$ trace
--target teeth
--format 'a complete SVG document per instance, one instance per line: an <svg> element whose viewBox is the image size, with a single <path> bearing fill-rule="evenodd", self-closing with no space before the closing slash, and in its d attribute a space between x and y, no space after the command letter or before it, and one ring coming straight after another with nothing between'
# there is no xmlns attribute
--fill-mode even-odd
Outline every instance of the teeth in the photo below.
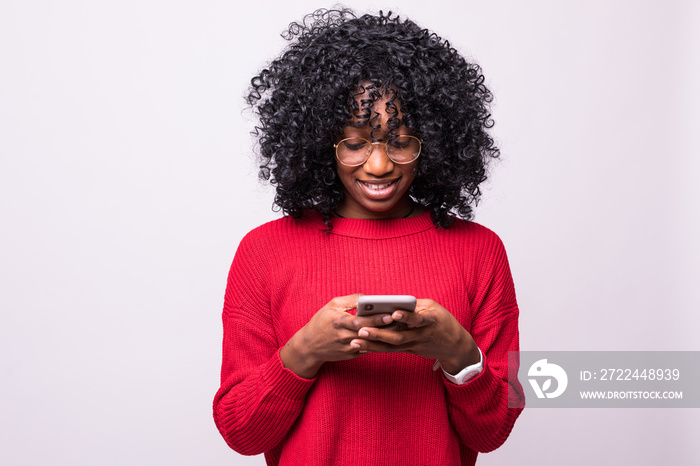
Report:
<svg viewBox="0 0 700 466"><path fill-rule="evenodd" d="M363 182L364 185L373 190L377 190L378 191L388 188L392 183L388 183L379 185L377 184L373 184L365 183Z"/></svg>

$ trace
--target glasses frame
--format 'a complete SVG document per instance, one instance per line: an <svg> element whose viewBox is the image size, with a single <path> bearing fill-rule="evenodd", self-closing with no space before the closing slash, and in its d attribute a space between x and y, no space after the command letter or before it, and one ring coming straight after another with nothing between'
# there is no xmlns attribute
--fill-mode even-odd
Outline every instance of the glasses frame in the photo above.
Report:
<svg viewBox="0 0 700 466"><path fill-rule="evenodd" d="M393 163L401 165L412 163L419 157L422 151L422 143L420 139L412 135L406 135L404 134L397 137L409 137L418 141L419 147L418 153L412 160L405 162L394 160L388 151L388 145L390 140L395 138L385 141L385 140L373 142L361 137L351 137L343 139L334 144L336 159L343 165L351 167L355 167L362 166L371 157L375 144L382 144L385 153ZM338 151L339 145L345 141L352 140L354 139L360 139L366 141L371 147L368 151L368 153L364 160L360 163L354 164L350 164L343 162L339 156Z"/></svg>

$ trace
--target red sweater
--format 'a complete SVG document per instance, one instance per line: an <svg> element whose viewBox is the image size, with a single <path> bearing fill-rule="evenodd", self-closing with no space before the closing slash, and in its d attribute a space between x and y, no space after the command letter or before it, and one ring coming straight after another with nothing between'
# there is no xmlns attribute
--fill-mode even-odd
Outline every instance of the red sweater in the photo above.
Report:
<svg viewBox="0 0 700 466"><path fill-rule="evenodd" d="M333 219L331 232L315 213L298 220L286 217L255 228L240 243L228 277L223 314L224 335L221 386L214 400L214 420L229 446L243 455L265 454L268 465L474 465L477 453L496 449L506 440L525 402L520 383L512 385L511 404L521 408L508 408L508 351L518 351L518 310L510 271L502 242L493 232L477 224L458 220L448 229L436 229L427 212L414 218L386 220ZM400 294L433 299L451 312L471 334L484 355L484 371L465 385L454 385L432 369L434 360L404 353L368 354L349 361L325 363L314 380L302 379L282 365L278 351L306 322L333 297L354 294Z"/></svg>

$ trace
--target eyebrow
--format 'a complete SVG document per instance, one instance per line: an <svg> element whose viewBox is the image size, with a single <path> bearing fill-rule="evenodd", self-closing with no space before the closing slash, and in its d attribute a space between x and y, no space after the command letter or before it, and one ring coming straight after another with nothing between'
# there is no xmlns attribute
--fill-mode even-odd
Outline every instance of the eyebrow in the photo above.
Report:
<svg viewBox="0 0 700 466"><path fill-rule="evenodd" d="M352 120L348 122L347 122L345 126L353 127L354 128L361 129L368 125L369 119L364 119L360 120Z"/></svg>
<svg viewBox="0 0 700 466"><path fill-rule="evenodd" d="M356 121L350 121L345 124L345 128L362 129L368 128L372 129L373 128L368 126L367 122L364 123ZM393 130L393 131L395 135L401 135L406 134L413 135L413 131L404 125L402 125ZM380 127L375 129L379 131L379 132L385 135L392 130L388 130Z"/></svg>

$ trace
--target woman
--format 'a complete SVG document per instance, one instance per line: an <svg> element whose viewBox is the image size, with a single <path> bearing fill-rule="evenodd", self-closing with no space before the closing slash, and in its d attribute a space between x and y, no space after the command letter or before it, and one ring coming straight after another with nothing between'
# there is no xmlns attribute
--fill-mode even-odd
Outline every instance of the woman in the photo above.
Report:
<svg viewBox="0 0 700 466"><path fill-rule="evenodd" d="M446 41L410 22L388 15L356 17L351 11L318 11L288 28L289 49L252 80L248 102L255 107L261 121L256 130L262 159L261 176L276 185L276 204L288 215L251 231L240 243L229 275L223 315L224 333L221 386L214 401L214 420L229 445L243 455L264 453L268 464L363 464L474 465L478 451L490 451L504 443L525 402L518 381L508 384L508 351L518 351L518 310L505 251L496 234L468 220L489 160L499 153L487 131L492 126L487 104L492 100L479 67L464 60ZM371 316L355 316L359 294L413 295L419 298L414 312L399 311Z"/></svg>

